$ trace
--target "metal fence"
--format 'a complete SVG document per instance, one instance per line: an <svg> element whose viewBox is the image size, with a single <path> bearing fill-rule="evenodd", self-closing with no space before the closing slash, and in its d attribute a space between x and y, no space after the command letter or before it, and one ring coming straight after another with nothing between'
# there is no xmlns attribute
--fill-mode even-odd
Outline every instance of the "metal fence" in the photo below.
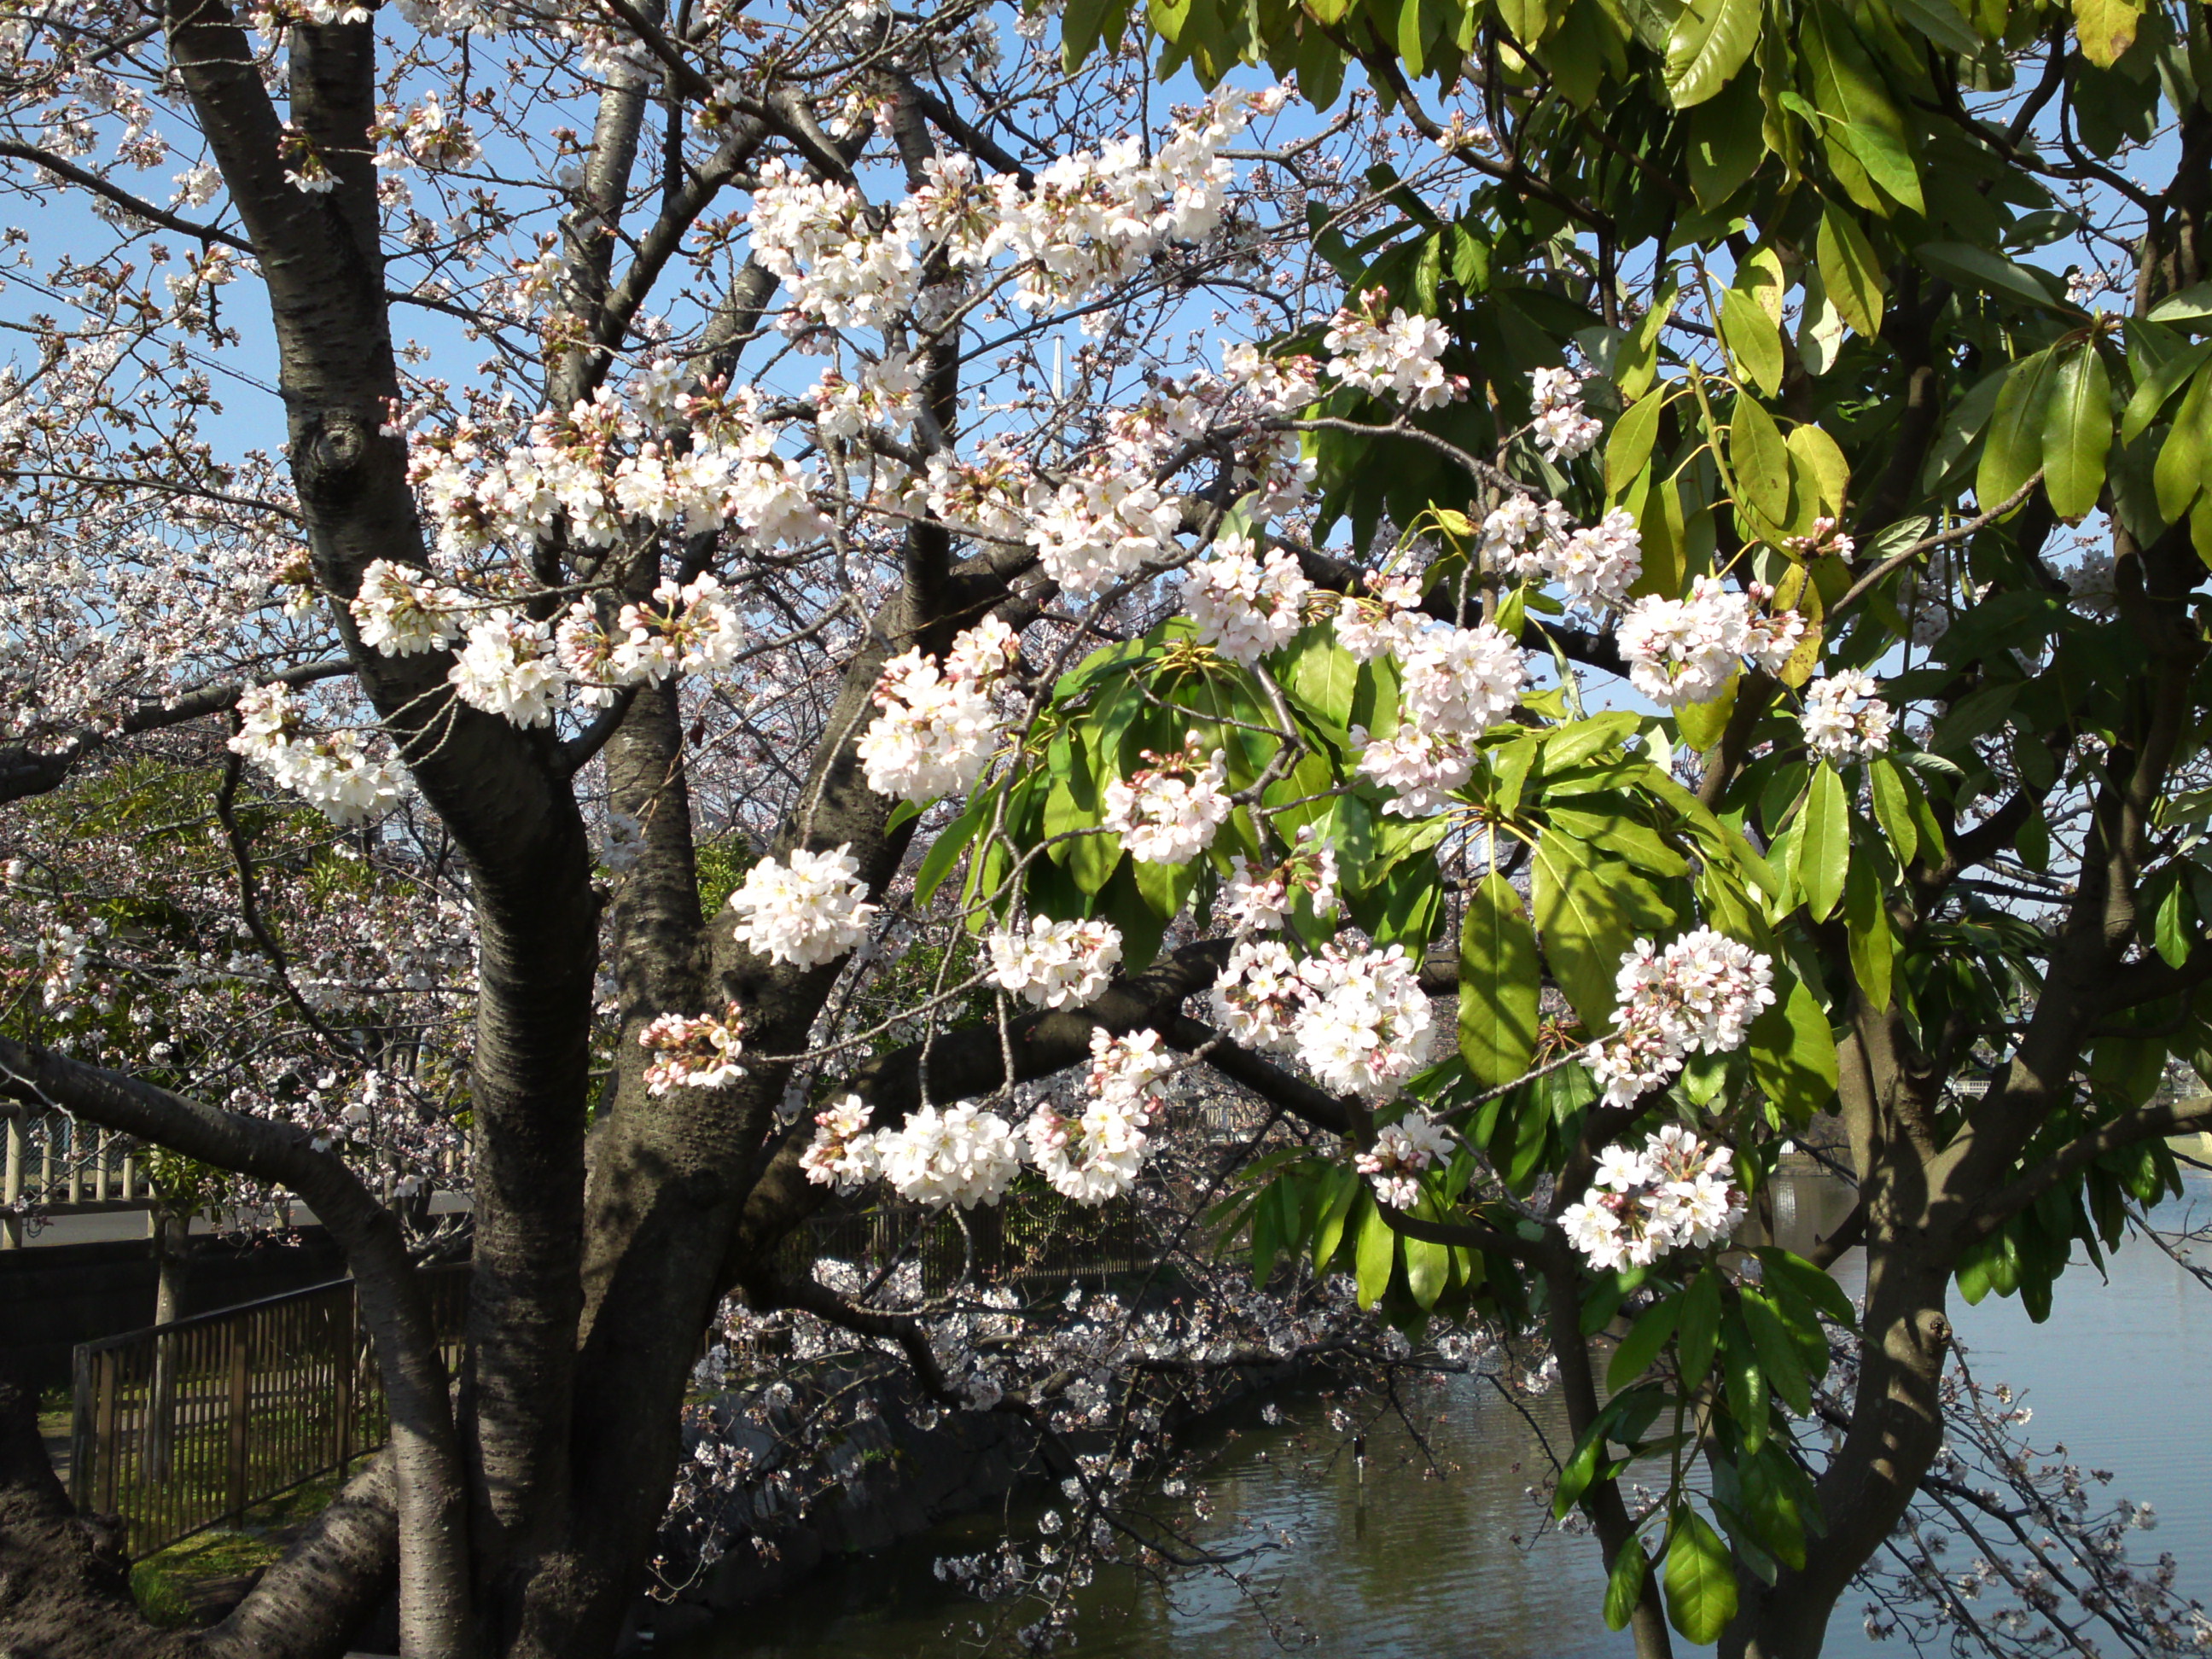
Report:
<svg viewBox="0 0 2212 1659"><path fill-rule="evenodd" d="M326 1474L343 1478L355 1460L384 1444L389 1428L380 1378L360 1322L355 1283L347 1279L80 1346L76 1350L70 1486L78 1510L120 1516L126 1553L135 1561ZM467 1265L424 1272L434 1324L449 1364L457 1363L467 1297Z"/></svg>
<svg viewBox="0 0 2212 1659"><path fill-rule="evenodd" d="M150 1197L142 1176L137 1141L81 1122L63 1113L0 1104L4 1152L0 1152L0 1249L15 1248L23 1243L26 1212L66 1212L94 1207L146 1207Z"/></svg>

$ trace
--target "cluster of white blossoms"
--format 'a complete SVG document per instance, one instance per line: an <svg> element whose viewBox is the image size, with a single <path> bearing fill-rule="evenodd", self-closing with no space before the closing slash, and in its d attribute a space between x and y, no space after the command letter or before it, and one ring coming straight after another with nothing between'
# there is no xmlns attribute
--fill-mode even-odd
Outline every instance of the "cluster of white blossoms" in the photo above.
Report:
<svg viewBox="0 0 2212 1659"><path fill-rule="evenodd" d="M380 559L372 562L363 572L357 592L349 606L363 645L385 655L403 656L443 650L452 645L463 632L463 620L457 613L467 602L465 598L405 566Z"/></svg>
<svg viewBox="0 0 2212 1659"><path fill-rule="evenodd" d="M1431 1002L1419 983L1418 963L1397 945L1382 951L1331 945L1299 961L1279 940L1248 940L1235 945L1211 993L1212 1010L1231 1038L1255 1048L1295 1054L1328 1088L1376 1099L1389 1098L1425 1061L1433 1034Z"/></svg>
<svg viewBox="0 0 2212 1659"><path fill-rule="evenodd" d="M1584 413L1581 399L1582 381L1567 369L1546 368L1533 371L1532 382L1534 412L1533 427L1536 442L1547 459L1554 462L1580 455L1593 447L1602 432L1601 423Z"/></svg>
<svg viewBox="0 0 2212 1659"><path fill-rule="evenodd" d="M1054 1189L1084 1205L1097 1206L1126 1191L1139 1172L1150 1143L1147 1131L1160 1104L1158 1082L1176 1066L1150 1029L1118 1037L1098 1027L1091 1034L1086 1105L1073 1117L1042 1104L1018 1133L1003 1115L969 1104L921 1108L897 1128L871 1129L872 1109L856 1095L848 1095L815 1115L816 1134L799 1160L809 1181L847 1192L880 1177L907 1200L933 1208L996 1204L1019 1172L1024 1153Z"/></svg>
<svg viewBox="0 0 2212 1659"><path fill-rule="evenodd" d="M829 525L814 503L814 478L794 460L775 453L775 430L760 414L755 393L678 395L674 411L691 426L688 443L665 446L659 440L659 413L604 385L562 415L546 409L532 418L528 441L485 461L475 430L465 423L450 433L416 442L410 454L410 477L422 486L445 558L459 560L487 546L529 543L565 514L569 535L582 547L611 546L628 518L697 535L734 525L763 544L806 542L824 534Z"/></svg>
<svg viewBox="0 0 2212 1659"><path fill-rule="evenodd" d="M604 626L598 609L588 600L578 600L563 617L555 635L556 658L572 682L571 695L579 705L611 707L622 687L661 684L675 674L720 672L730 668L744 648L745 635L738 611L713 574L702 574L686 584L665 580L656 586L650 605L623 604L611 633Z"/></svg>
<svg viewBox="0 0 2212 1659"><path fill-rule="evenodd" d="M1352 731L1362 774L1395 793L1385 811L1409 817L1440 811L1450 792L1464 785L1472 773L1476 738L1510 715L1528 685L1527 665L1516 641L1490 623L1462 629L1412 609L1419 601L1417 583L1384 584L1380 617L1374 614L1376 601L1346 600L1339 611L1338 639L1355 658L1366 661L1388 653L1397 659L1401 688L1401 723L1393 736L1377 738L1358 726Z"/></svg>
<svg viewBox="0 0 2212 1659"><path fill-rule="evenodd" d="M1446 374L1440 356L1450 341L1443 325L1432 317L1409 314L1395 306L1386 319L1379 314L1385 293L1376 289L1360 294L1355 306L1339 309L1324 335L1328 371L1345 385L1419 409L1431 408L1464 398L1470 384L1466 377Z"/></svg>
<svg viewBox="0 0 2212 1659"><path fill-rule="evenodd" d="M932 253L958 270L979 271L1004 258L1014 270L1015 303L1033 313L1076 303L1123 279L1169 244L1202 242L1219 228L1234 171L1221 149L1253 117L1280 109L1287 94L1274 88L1257 93L1218 92L1152 149L1132 137L1054 160L1026 186L1017 175L988 173L970 155L955 155L925 161L923 183L887 210L872 206L854 186L813 179L780 160L764 165L747 216L752 255L782 281L793 303L787 326L893 326L911 307Z"/></svg>
<svg viewBox="0 0 2212 1659"><path fill-rule="evenodd" d="M745 636L736 607L713 574L702 574L684 585L664 580L647 605L624 604L610 631L592 600L576 600L555 629L508 606L475 606L468 597L405 566L379 559L368 566L349 608L363 644L386 655L404 656L447 649L465 635L467 641L447 676L458 696L470 705L526 726L548 725L565 697L583 707L608 708L621 687L663 682L676 672L715 672L728 669L743 648Z"/></svg>
<svg viewBox="0 0 2212 1659"><path fill-rule="evenodd" d="M1302 889L1310 896L1310 907L1316 916L1327 915L1336 908L1339 871L1334 850L1316 838L1313 824L1300 826L1290 856L1273 869L1255 871L1243 853L1232 854L1231 873L1224 886L1221 915L1238 933L1280 930L1291 915L1292 889Z"/></svg>
<svg viewBox="0 0 2212 1659"><path fill-rule="evenodd" d="M1294 431L1260 436L1261 423L1300 410L1316 395L1313 364L1306 358L1264 361L1248 345L1224 348L1223 373L1156 385L1139 403L1113 413L1100 447L1050 486L1021 478L1019 465L1001 455L978 470L946 469L946 481L961 478L962 489L930 491L931 507L951 522L973 524L984 533L1024 539L1036 548L1044 573L1073 593L1088 594L1150 565L1164 566L1180 559L1184 507L1178 494L1160 482L1199 441L1230 430L1238 436L1241 458L1231 481L1256 521L1288 511L1304 499L1315 475L1315 463L1301 456ZM1277 588L1290 577L1279 569L1263 576L1262 586Z"/></svg>
<svg viewBox="0 0 2212 1659"><path fill-rule="evenodd" d="M1054 1009L1085 1006L1102 994L1122 957L1121 933L1112 923L1099 920L1052 921L1042 916L1032 918L1028 932L994 929L988 940L994 983L1036 1006Z"/></svg>
<svg viewBox="0 0 2212 1659"><path fill-rule="evenodd" d="M1770 673L1780 671L1804 635L1803 619L1793 610L1762 616L1753 608L1771 597L1771 591L1756 583L1745 591L1729 590L1715 576L1699 576L1686 600L1648 596L1627 609L1615 635L1636 688L1664 708L1677 708L1705 702L1717 695L1747 656Z"/></svg>
<svg viewBox="0 0 2212 1659"><path fill-rule="evenodd" d="M1708 1146L1681 1126L1669 1124L1650 1137L1641 1150L1611 1146L1601 1155L1593 1187L1559 1218L1570 1242L1598 1272L1645 1266L1679 1249L1705 1249L1727 1241L1746 1216L1746 1194L1733 1182L1733 1153L1725 1146Z"/></svg>
<svg viewBox="0 0 2212 1659"><path fill-rule="evenodd" d="M1424 1113L1416 1113L1404 1120L1377 1130L1375 1147L1355 1157L1355 1169L1369 1178L1378 1203L1400 1210L1411 1208L1419 1197L1419 1176L1425 1170L1449 1161L1452 1146L1447 1132Z"/></svg>
<svg viewBox="0 0 2212 1659"><path fill-rule="evenodd" d="M523 727L550 725L564 696L568 678L559 660L550 628L521 612L501 607L482 614L468 628L465 644L447 674L460 701Z"/></svg>
<svg viewBox="0 0 2212 1659"><path fill-rule="evenodd" d="M1095 465L1067 478L1033 514L1028 532L1046 574L1071 591L1086 594L1151 562L1161 562L1174 556L1183 510L1179 494L1153 480L1148 471Z"/></svg>
<svg viewBox="0 0 2212 1659"><path fill-rule="evenodd" d="M1176 1062L1164 1052L1158 1033L1148 1029L1117 1037L1101 1027L1091 1031L1087 1103L1079 1116L1066 1116L1047 1103L1034 1111L1024 1130L1031 1161L1054 1190L1078 1202L1097 1206L1127 1190L1139 1173L1150 1141L1146 1133L1159 1103L1158 1082L1175 1069Z"/></svg>
<svg viewBox="0 0 2212 1659"><path fill-rule="evenodd" d="M869 1128L872 1110L857 1094L849 1094L814 1116L817 1133L800 1158L801 1166L810 1182L833 1186L841 1193L848 1192L878 1177L882 1173L877 1137Z"/></svg>
<svg viewBox="0 0 2212 1659"><path fill-rule="evenodd" d="M900 1128L876 1131L874 1153L883 1176L903 1199L933 1209L954 1203L963 1208L998 1202L1021 1166L1019 1145L1012 1125L1004 1117L969 1104L958 1104L942 1109L928 1105L912 1114Z"/></svg>
<svg viewBox="0 0 2212 1659"><path fill-rule="evenodd" d="M1887 750L1895 719L1894 708L1880 696L1876 682L1869 673L1860 670L1846 670L1815 679L1807 685L1801 723L1808 747L1820 759L1838 765L1877 756Z"/></svg>
<svg viewBox="0 0 2212 1659"><path fill-rule="evenodd" d="M858 863L847 843L829 853L794 848L785 863L766 856L752 866L728 903L738 916L737 940L773 961L811 968L832 960L859 945L878 906L864 902L867 885L857 878Z"/></svg>
<svg viewBox="0 0 2212 1659"><path fill-rule="evenodd" d="M1724 1053L1742 1046L1751 1021L1774 1001L1771 958L1708 927L1694 930L1661 950L1642 939L1623 957L1616 978L1615 1030L1591 1049L1589 1067L1604 1089L1607 1105L1625 1107L1673 1077L1691 1051Z"/></svg>
<svg viewBox="0 0 2212 1659"><path fill-rule="evenodd" d="M1184 604L1200 639L1232 660L1250 667L1296 637L1305 623L1308 602L1316 591L1289 550L1278 546L1260 556L1251 537L1226 535L1216 538L1211 557L1185 568L1182 587Z"/></svg>
<svg viewBox="0 0 2212 1659"><path fill-rule="evenodd" d="M1143 755L1152 765L1109 782L1103 794L1102 827L1120 835L1124 849L1138 862L1182 865L1204 853L1233 809L1226 784L1226 750L1216 750L1202 769L1199 763L1200 737L1191 732L1185 750L1164 755L1147 750Z"/></svg>
<svg viewBox="0 0 2212 1659"><path fill-rule="evenodd" d="M378 761L366 752L360 735L349 730L309 733L298 702L288 686L276 683L243 691L236 703L241 725L227 745L341 826L362 823L395 805L408 791L405 770L394 761Z"/></svg>
<svg viewBox="0 0 2212 1659"><path fill-rule="evenodd" d="M745 1069L738 1062L742 1053L742 1022L738 1004L732 1002L720 1016L704 1014L694 1017L666 1012L657 1017L640 1032L639 1044L657 1056L644 1071L643 1080L649 1094L659 1097L676 1086L716 1088L743 1077Z"/></svg>
<svg viewBox="0 0 2212 1659"><path fill-rule="evenodd" d="M918 802L964 791L975 782L993 753L1000 723L989 699L990 690L1011 668L1019 647L1015 629L993 617L960 635L941 664L916 649L903 653L888 664L872 696L882 711L856 745L871 788L883 795Z"/></svg>
<svg viewBox="0 0 2212 1659"><path fill-rule="evenodd" d="M1642 573L1640 535L1631 515L1622 509L1611 509L1595 526L1575 527L1564 505L1555 500L1540 503L1530 495L1511 495L1485 517L1478 555L1486 568L1522 580L1559 582L1570 603L1593 610L1625 604L1628 591Z"/></svg>

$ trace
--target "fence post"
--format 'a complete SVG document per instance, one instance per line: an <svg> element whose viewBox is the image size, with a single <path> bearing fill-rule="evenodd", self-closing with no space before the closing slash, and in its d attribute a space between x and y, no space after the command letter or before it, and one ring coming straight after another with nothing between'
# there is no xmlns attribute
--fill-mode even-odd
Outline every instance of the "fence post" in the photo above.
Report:
<svg viewBox="0 0 2212 1659"><path fill-rule="evenodd" d="M94 1200L104 1204L110 1197L110 1164L112 1135L111 1131L102 1130L96 1136L94 1145Z"/></svg>
<svg viewBox="0 0 2212 1659"><path fill-rule="evenodd" d="M119 1448L116 1420L119 1366L118 1355L110 1349L98 1355L95 1424L98 1470L95 1504L101 1513L115 1511Z"/></svg>
<svg viewBox="0 0 2212 1659"><path fill-rule="evenodd" d="M242 1320L234 1325L231 1333L228 1402L228 1476L225 1514L228 1518L242 1518L247 1499L249 1407L251 1390L250 1333Z"/></svg>
<svg viewBox="0 0 2212 1659"><path fill-rule="evenodd" d="M82 1513L90 1508L91 1479L97 1442L94 1429L94 1395L91 1353L82 1345L72 1354L73 1401L70 1494L73 1507Z"/></svg>
<svg viewBox="0 0 2212 1659"><path fill-rule="evenodd" d="M333 1366L335 1380L336 1425L335 1461L341 1486L344 1482L353 1455L353 1433L356 1392L356 1297L349 1293L333 1313L332 1321L336 1332Z"/></svg>
<svg viewBox="0 0 2212 1659"><path fill-rule="evenodd" d="M65 1119L69 1130L67 1167L67 1201L73 1206L82 1202L83 1165L81 1127L74 1118Z"/></svg>
<svg viewBox="0 0 2212 1659"><path fill-rule="evenodd" d="M21 1204L23 1182L24 1139L24 1108L7 1120L4 1172L4 1187L0 1187L0 1204L4 1204L7 1214L0 1218L0 1249L21 1248L23 1241L22 1222L17 1212Z"/></svg>

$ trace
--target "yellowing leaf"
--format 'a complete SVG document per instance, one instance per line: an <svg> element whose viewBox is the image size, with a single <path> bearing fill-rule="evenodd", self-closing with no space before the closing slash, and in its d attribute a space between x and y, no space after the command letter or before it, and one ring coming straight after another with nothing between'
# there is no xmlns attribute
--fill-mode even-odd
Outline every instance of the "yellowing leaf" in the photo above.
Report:
<svg viewBox="0 0 2212 1659"><path fill-rule="evenodd" d="M1849 213L1831 204L1823 214L1817 235L1816 256L1826 294L1849 325L1864 337L1872 338L1879 333L1884 311L1885 286L1881 267L1869 239Z"/></svg>
<svg viewBox="0 0 2212 1659"><path fill-rule="evenodd" d="M2100 69L2109 69L2134 44L2142 12L2136 0L2074 0L2073 8L2079 43L2084 58Z"/></svg>

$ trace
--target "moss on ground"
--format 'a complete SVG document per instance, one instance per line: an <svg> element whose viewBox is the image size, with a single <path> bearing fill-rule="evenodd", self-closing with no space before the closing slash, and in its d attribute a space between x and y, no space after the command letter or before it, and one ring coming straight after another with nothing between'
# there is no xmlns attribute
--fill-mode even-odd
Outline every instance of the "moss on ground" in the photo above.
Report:
<svg viewBox="0 0 2212 1659"><path fill-rule="evenodd" d="M310 1482L251 1510L238 1526L198 1533L133 1565L131 1582L134 1595L149 1622L172 1628L200 1625L221 1614L248 1588L255 1574L280 1559L292 1540L334 1498L341 1482L334 1475Z"/></svg>

